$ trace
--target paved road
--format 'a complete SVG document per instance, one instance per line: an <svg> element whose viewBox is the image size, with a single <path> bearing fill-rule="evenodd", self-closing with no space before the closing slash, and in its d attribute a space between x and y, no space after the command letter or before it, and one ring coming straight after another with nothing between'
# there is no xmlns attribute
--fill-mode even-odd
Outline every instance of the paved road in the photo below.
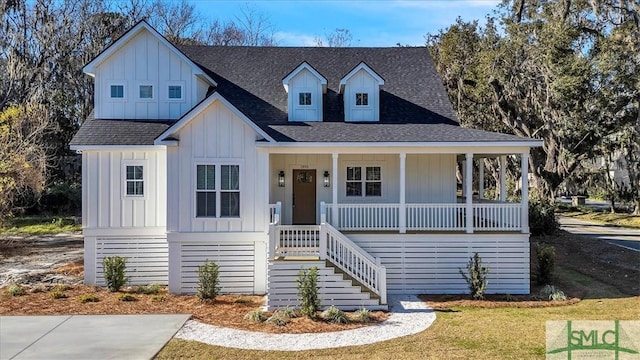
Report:
<svg viewBox="0 0 640 360"><path fill-rule="evenodd" d="M606 241L611 244L632 250L640 252L640 229L636 229L610 226L605 226L590 222L562 216L559 216L558 219L561 226L561 229L576 235L586 235Z"/></svg>
<svg viewBox="0 0 640 360"><path fill-rule="evenodd" d="M45 316L0 316L0 359L44 359L48 360L63 359L152 359L183 325L191 315L176 315L164 314L162 315L67 315Z"/></svg>

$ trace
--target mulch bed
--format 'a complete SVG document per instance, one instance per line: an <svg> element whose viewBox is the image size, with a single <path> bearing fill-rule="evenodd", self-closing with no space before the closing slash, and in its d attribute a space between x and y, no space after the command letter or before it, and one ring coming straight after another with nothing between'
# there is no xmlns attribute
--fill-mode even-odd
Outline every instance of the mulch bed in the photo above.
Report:
<svg viewBox="0 0 640 360"><path fill-rule="evenodd" d="M469 299L469 295L420 295L419 298L424 301L435 310L440 310L449 309L453 307L499 308L535 308L561 306L571 305L579 302L580 298L572 298L562 301L552 301L535 299L530 296L496 295L486 295L484 300L475 300Z"/></svg>
<svg viewBox="0 0 640 360"><path fill-rule="evenodd" d="M7 287L0 288L0 315L38 315L71 314L83 315L88 314L191 314L195 320L218 326L271 333L314 333L347 330L375 324L387 319L390 314L380 311L371 311L372 321L368 323L331 324L321 320L313 320L303 317L293 318L285 327L267 323L256 323L242 320L248 312L261 308L264 303L264 296L238 295L221 295L212 303L203 303L195 296L168 294L165 288L157 295L136 294L132 289L126 292L112 293L103 288L81 285L73 286L65 285L64 293L68 298L53 299L50 293L56 289L56 285L37 285L32 287L25 287L27 294L20 296L11 296L6 293ZM94 295L98 297L98 302L80 303L81 295ZM121 301L117 298L126 293L134 297L136 301Z"/></svg>

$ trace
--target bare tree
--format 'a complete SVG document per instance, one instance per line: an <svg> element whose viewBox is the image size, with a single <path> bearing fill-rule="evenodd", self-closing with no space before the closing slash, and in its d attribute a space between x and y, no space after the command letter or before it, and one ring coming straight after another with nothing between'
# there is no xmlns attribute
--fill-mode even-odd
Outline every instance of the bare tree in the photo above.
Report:
<svg viewBox="0 0 640 360"><path fill-rule="evenodd" d="M336 28L334 31L325 33L324 39L318 36L314 39L315 46L320 47L347 47L352 46L352 41L353 37L349 29L345 28Z"/></svg>

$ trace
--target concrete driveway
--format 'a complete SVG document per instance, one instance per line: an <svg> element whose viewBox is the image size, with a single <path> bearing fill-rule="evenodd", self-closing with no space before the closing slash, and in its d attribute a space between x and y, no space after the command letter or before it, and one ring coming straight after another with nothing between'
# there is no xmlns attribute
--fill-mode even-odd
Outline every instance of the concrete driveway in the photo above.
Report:
<svg viewBox="0 0 640 360"><path fill-rule="evenodd" d="M183 315L161 314L163 315L70 315L48 316L0 316L0 359L152 359L191 316Z"/></svg>
<svg viewBox="0 0 640 360"><path fill-rule="evenodd" d="M561 229L576 235L584 235L603 240L613 245L640 252L640 229L626 228L622 227L606 226L601 225L582 220L574 219L569 217L559 216L558 219Z"/></svg>

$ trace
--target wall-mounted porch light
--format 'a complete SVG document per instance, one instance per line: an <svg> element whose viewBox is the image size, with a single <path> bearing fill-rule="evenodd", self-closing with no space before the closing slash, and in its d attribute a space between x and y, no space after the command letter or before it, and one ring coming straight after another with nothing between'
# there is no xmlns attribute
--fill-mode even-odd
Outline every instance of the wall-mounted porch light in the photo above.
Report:
<svg viewBox="0 0 640 360"><path fill-rule="evenodd" d="M323 174L323 183L324 187L330 187L330 176L329 172L325 170Z"/></svg>
<svg viewBox="0 0 640 360"><path fill-rule="evenodd" d="M285 175L284 171L280 170L278 174L278 187L284 187L285 185Z"/></svg>

